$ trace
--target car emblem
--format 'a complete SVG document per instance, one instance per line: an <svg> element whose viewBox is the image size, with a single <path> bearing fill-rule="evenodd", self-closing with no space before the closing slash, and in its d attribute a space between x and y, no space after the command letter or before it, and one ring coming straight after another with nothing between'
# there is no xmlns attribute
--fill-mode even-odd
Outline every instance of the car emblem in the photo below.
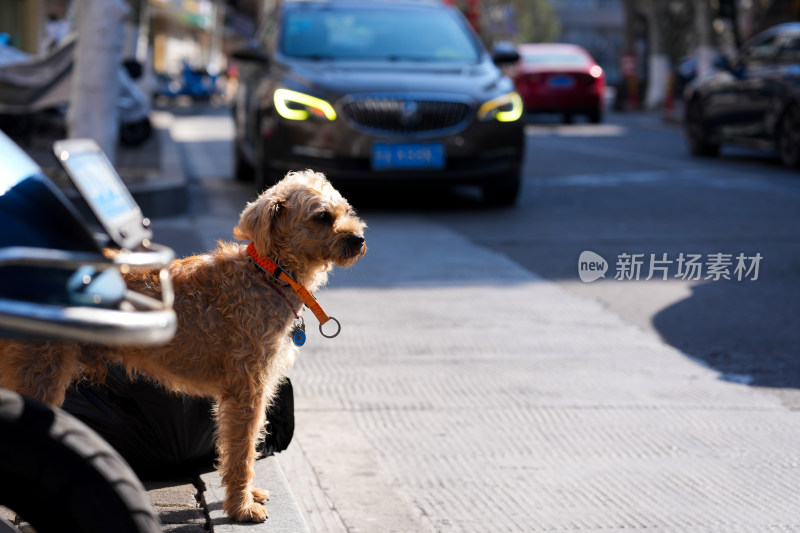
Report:
<svg viewBox="0 0 800 533"><path fill-rule="evenodd" d="M419 106L417 102L413 101L403 101L399 113L399 121L402 126L409 128L417 125L420 120Z"/></svg>

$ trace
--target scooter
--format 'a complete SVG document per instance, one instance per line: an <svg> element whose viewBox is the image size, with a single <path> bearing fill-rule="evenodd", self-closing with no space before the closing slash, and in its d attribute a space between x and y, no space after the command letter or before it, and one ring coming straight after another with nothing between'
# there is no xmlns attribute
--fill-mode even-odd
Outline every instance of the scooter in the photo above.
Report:
<svg viewBox="0 0 800 533"><path fill-rule="evenodd" d="M157 76L158 86L155 95L157 97L165 97L171 99L177 98L181 96L187 96L192 98L192 100L201 102L209 101L223 93L217 83L218 75L210 73L207 69L202 68L198 69L192 67L188 62L184 61L181 71L180 80L172 79L168 75L162 74Z"/></svg>
<svg viewBox="0 0 800 533"><path fill-rule="evenodd" d="M166 266L175 257L172 249L152 243L150 225L106 157L93 141L76 139L56 142L53 151L85 203L78 208L46 177L38 166L5 135L0 131L0 325L0 336L44 340L68 340L115 345L159 345L171 340L178 324L172 307L173 292ZM22 533L29 523L38 533L65 532L111 532L154 533L162 530L141 482L116 451L88 427L63 411L0 388L0 504L17 514L13 521L0 518L0 533ZM139 268L159 270L161 300L128 290L121 272Z"/></svg>

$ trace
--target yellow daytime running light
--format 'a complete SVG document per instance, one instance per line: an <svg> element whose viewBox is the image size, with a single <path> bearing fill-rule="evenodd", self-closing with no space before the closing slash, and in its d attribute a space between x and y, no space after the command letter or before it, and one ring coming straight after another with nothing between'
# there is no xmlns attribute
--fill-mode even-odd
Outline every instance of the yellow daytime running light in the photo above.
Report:
<svg viewBox="0 0 800 533"><path fill-rule="evenodd" d="M521 98L517 92L512 92L486 102L481 106L478 112L478 118L481 120L487 120L494 118L501 122L512 122L520 119L523 113L523 104ZM505 110L500 109L505 106L511 107Z"/></svg>
<svg viewBox="0 0 800 533"><path fill-rule="evenodd" d="M321 99L302 93L286 89L277 89L274 94L274 101L276 109L281 116L290 120L306 120L310 114L321 117L323 116L331 121L335 120L337 115L331 104ZM306 109L293 109L289 107L288 103L295 103L306 107Z"/></svg>

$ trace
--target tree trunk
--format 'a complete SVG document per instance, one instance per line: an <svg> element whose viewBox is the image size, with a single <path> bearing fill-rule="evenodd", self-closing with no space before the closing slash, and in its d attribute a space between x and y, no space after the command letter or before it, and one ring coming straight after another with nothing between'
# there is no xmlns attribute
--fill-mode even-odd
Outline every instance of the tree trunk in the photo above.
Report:
<svg viewBox="0 0 800 533"><path fill-rule="evenodd" d="M713 57L713 50L711 34L710 5L708 0L698 0L696 4L696 10L695 29L697 33L697 69L696 73L697 77L701 77L711 69Z"/></svg>
<svg viewBox="0 0 800 533"><path fill-rule="evenodd" d="M68 137L73 138L90 138L95 140L114 163L119 130L117 105L119 94L119 70L121 62L124 28L123 23L129 9L123 0L77 0L77 13L76 22L78 38L72 77L72 89L67 119Z"/></svg>
<svg viewBox="0 0 800 533"><path fill-rule="evenodd" d="M657 0L647 0L638 2L647 22L649 55L648 53L648 71L647 92L645 98L645 108L650 109L655 109L661 106L664 102L669 81L669 60L663 45L663 39L660 25L659 8Z"/></svg>

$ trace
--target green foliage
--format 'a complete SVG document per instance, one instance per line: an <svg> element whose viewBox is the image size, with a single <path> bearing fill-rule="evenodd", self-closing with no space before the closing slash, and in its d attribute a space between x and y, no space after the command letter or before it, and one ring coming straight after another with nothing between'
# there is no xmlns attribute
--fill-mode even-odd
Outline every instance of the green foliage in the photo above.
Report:
<svg viewBox="0 0 800 533"><path fill-rule="evenodd" d="M519 28L518 38L518 42L551 42L557 39L561 30L559 18L555 10L548 0L517 0L514 2L517 15L517 19Z"/></svg>

